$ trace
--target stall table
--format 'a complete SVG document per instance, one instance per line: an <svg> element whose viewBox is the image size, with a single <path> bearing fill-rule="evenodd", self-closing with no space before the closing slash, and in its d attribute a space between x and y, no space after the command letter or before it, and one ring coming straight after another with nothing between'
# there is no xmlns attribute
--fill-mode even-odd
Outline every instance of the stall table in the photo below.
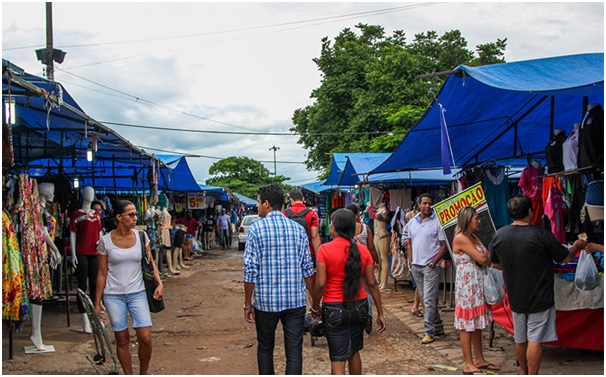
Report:
<svg viewBox="0 0 606 377"><path fill-rule="evenodd" d="M556 275L554 284L556 312L556 332L558 337L557 341L546 343L551 345L589 350L604 351L604 313L603 302L604 280L602 274L600 286L591 291L579 292L572 282L563 279ZM492 306L493 320L508 331L513 334L513 321L507 293L505 299L500 303Z"/></svg>

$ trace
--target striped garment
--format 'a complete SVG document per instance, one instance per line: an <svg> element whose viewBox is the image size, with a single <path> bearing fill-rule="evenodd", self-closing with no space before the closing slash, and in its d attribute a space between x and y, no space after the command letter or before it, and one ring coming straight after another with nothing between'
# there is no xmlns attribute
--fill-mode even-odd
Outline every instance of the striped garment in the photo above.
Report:
<svg viewBox="0 0 606 377"><path fill-rule="evenodd" d="M266 217L254 222L249 229L245 248L243 273L245 282L254 283L253 305L256 309L266 312L277 312L306 306L305 279L313 275L315 271L312 263L307 234L302 226L289 219L278 210L269 212Z"/></svg>

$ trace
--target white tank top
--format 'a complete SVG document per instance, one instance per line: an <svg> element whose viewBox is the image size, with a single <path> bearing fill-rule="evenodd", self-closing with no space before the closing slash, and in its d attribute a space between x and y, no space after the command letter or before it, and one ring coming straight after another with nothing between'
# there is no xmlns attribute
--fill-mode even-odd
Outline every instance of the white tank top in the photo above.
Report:
<svg viewBox="0 0 606 377"><path fill-rule="evenodd" d="M367 246L367 240L368 236L367 227L365 224L362 224L362 232L356 236L359 242L361 243L365 246Z"/></svg>
<svg viewBox="0 0 606 377"><path fill-rule="evenodd" d="M136 235L136 242L134 246L127 249L119 248L112 243L111 238L111 232L105 235L100 239L98 247L98 253L102 255L107 255L108 259L108 270L106 282L104 290L104 294L125 294L136 293L144 290L145 288L142 277L141 266L141 261L142 255L140 239L137 231L133 229ZM149 244L149 240L145 232L146 245Z"/></svg>

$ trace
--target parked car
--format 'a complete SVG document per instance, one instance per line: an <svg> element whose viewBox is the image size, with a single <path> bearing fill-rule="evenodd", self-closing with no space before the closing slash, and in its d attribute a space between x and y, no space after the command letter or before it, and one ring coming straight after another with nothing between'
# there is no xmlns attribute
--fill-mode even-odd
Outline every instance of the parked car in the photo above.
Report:
<svg viewBox="0 0 606 377"><path fill-rule="evenodd" d="M257 215L248 215L242 218L238 231L238 250L244 250L247 236L248 230L253 222L258 220L260 217Z"/></svg>

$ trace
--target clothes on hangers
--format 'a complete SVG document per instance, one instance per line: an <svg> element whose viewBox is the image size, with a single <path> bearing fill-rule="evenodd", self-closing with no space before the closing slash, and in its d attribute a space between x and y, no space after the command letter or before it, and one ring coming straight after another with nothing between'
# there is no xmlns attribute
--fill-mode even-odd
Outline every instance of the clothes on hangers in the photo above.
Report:
<svg viewBox="0 0 606 377"><path fill-rule="evenodd" d="M554 173L564 171L563 154L563 144L567 139L566 135L563 131L555 135L554 135L546 146L545 150L545 154L547 162L548 173Z"/></svg>
<svg viewBox="0 0 606 377"><path fill-rule="evenodd" d="M411 189L390 189L389 192L390 201L389 204L390 208L410 208L412 203L411 200Z"/></svg>
<svg viewBox="0 0 606 377"><path fill-rule="evenodd" d="M28 298L23 265L19 245L11 217L5 209L2 213L2 252L3 256L2 273L2 319L17 322L23 321L28 318L29 310L29 302Z"/></svg>
<svg viewBox="0 0 606 377"><path fill-rule="evenodd" d="M549 190L549 195L545 207L545 214L549 219L551 223L551 231L560 243L565 243L566 241L564 220L564 216L568 209L565 207L561 192L554 184Z"/></svg>
<svg viewBox="0 0 606 377"><path fill-rule="evenodd" d="M508 214L507 207L507 202L510 198L510 192L508 179L505 173L505 169L501 167L497 167L493 168L489 168L484 170L483 188L493 221L496 227L501 227L510 224L512 220Z"/></svg>
<svg viewBox="0 0 606 377"><path fill-rule="evenodd" d="M22 258L24 265L25 277L27 290L30 300L43 300L52 297L52 287L50 275L49 260L50 258L47 246L43 220L37 182L26 174L20 174L19 179L19 195L23 203L19 210L20 223L21 227L21 242L20 242Z"/></svg>

